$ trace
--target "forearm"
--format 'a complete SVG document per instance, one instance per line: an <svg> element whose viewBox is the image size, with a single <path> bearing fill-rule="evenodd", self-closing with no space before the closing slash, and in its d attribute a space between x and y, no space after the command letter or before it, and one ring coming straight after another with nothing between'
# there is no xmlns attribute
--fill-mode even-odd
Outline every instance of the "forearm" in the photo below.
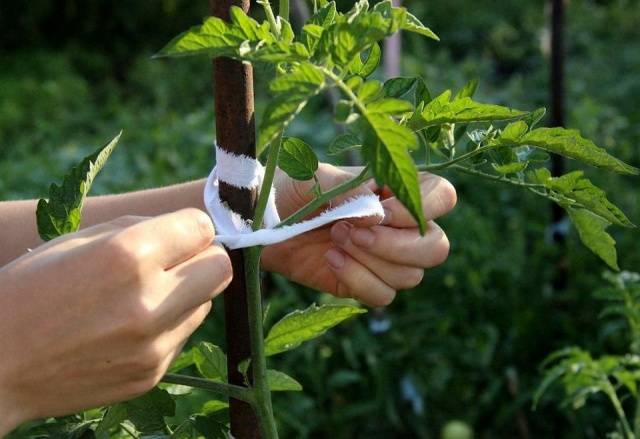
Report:
<svg viewBox="0 0 640 439"><path fill-rule="evenodd" d="M86 227L105 222L123 215L154 216L188 207L204 208L202 195L203 191L204 179L192 182L166 187L133 192L124 194L89 197L84 205L82 227ZM37 204L35 200L0 202L0 267L22 255L31 248L37 247L43 241L38 237L35 212Z"/></svg>

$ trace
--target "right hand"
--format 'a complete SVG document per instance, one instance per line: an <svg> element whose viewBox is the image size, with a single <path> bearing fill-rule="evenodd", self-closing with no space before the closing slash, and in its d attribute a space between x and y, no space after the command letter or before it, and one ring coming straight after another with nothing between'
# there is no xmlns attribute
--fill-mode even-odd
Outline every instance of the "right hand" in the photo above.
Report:
<svg viewBox="0 0 640 439"><path fill-rule="evenodd" d="M210 311L212 299L228 285L232 276L231 263L224 249L211 245L214 235L213 225L205 213L196 209L185 209L153 218L125 217L52 240L0 269L0 354L0 437L26 420L64 415L85 409L130 399L147 391L157 384L190 335L196 330Z"/></svg>

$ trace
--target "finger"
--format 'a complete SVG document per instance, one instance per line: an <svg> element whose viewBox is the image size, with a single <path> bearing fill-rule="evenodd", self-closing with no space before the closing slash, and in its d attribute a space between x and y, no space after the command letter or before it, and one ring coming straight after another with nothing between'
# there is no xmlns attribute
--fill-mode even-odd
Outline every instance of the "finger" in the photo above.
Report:
<svg viewBox="0 0 640 439"><path fill-rule="evenodd" d="M230 260L225 250L219 246L211 246L187 261L180 264L165 272L165 285L171 286L165 290L170 291L166 297L158 299L160 303L158 313L161 319L170 322L179 318L185 312L211 300L223 291L229 284L233 274Z"/></svg>
<svg viewBox="0 0 640 439"><path fill-rule="evenodd" d="M127 373L128 368L124 368L123 377L126 381L137 380L143 380L149 388L158 383L182 349L188 339L201 325L210 311L212 306L211 302L207 302L184 313L181 317L170 329L166 330L154 339L150 340L142 349L138 348L138 351L131 356L136 356L142 357L141 363L147 363L141 367L134 368ZM150 380L154 382L149 383Z"/></svg>
<svg viewBox="0 0 640 439"><path fill-rule="evenodd" d="M276 184L279 188L279 196L277 199L278 207L282 217L286 217L294 213L297 208L306 204L313 200L315 196L313 189L315 182L311 180L307 181L302 181L294 180L282 173L278 173L277 177L280 181ZM325 163L321 163L316 174L318 181L323 192L330 190L354 178L363 168L358 167L340 168ZM366 185L361 185L336 197L328 204L322 207L309 216L314 216L328 207L334 207L353 197L361 195L372 195L375 193ZM374 224L380 221L380 217L367 220L366 224Z"/></svg>
<svg viewBox="0 0 640 439"><path fill-rule="evenodd" d="M337 296L354 298L369 306L384 306L389 304L395 297L396 291L384 282L364 266L344 252L336 247L333 247L325 253L325 258L329 266L337 279L337 284L335 289Z"/></svg>
<svg viewBox="0 0 640 439"><path fill-rule="evenodd" d="M422 174L420 186L421 189L423 209L426 220L433 220L447 213L454 207L457 201L457 197L455 189L447 179L431 174ZM385 212L385 217L382 224L397 227L416 227L417 223L413 217L397 198L391 197L382 202Z"/></svg>
<svg viewBox="0 0 640 439"><path fill-rule="evenodd" d="M172 330L171 330L166 333L167 341L172 347L171 351L172 357L171 362L179 354L188 338L200 327L212 309L212 301L208 301L183 313L183 314Z"/></svg>
<svg viewBox="0 0 640 439"><path fill-rule="evenodd" d="M447 258L449 253L450 245L447 237L443 230L433 221L429 221L427 230L424 236L421 236L417 228L407 228L403 229L384 226L376 226L368 228L352 227L343 222L337 224L332 227L331 234L332 241L349 253L353 255L365 253L397 265L415 267L420 269L433 267L442 264Z"/></svg>
<svg viewBox="0 0 640 439"><path fill-rule="evenodd" d="M168 354L161 366L162 376L181 352L189 338L203 323L210 312L212 307L212 302L208 301L184 313L173 329L167 332L162 336L161 343L165 343L168 348Z"/></svg>
<svg viewBox="0 0 640 439"><path fill-rule="evenodd" d="M30 253L31 256L46 253L49 257L51 254L51 248L55 246L55 252L62 253L73 247L76 247L99 239L112 234L125 228L143 221L150 218L139 216L123 216L110 221L82 229L78 232L66 234L45 243L39 246Z"/></svg>
<svg viewBox="0 0 640 439"><path fill-rule="evenodd" d="M118 237L128 248L133 249L141 260L146 260L164 269L168 269L180 263L189 259L211 245L214 238L214 228L211 220L208 215L199 209L187 208L171 213L152 218L129 227L118 233Z"/></svg>
<svg viewBox="0 0 640 439"><path fill-rule="evenodd" d="M332 240L347 254L353 258L391 287L396 290L400 290L412 288L419 284L422 280L424 275L424 269L416 266L410 265L399 264L373 254L354 245L349 238L350 230L354 227L348 227L344 222L333 227L331 231Z"/></svg>

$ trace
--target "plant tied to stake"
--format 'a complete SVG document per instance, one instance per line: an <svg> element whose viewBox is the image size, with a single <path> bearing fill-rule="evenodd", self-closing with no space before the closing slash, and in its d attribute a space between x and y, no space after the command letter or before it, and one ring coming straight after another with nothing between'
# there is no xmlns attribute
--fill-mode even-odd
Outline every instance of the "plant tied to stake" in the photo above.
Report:
<svg viewBox="0 0 640 439"><path fill-rule="evenodd" d="M477 82L473 81L455 93L450 90L433 96L422 77L396 77L383 82L371 78L381 58L380 41L399 31L412 32L437 42L438 36L404 8L395 6L388 0L370 6L366 0L358 0L347 13L338 12L334 1L315 0L313 16L299 29L294 30L288 19L288 0L282 0L276 17L268 0L259 1L267 19L260 23L235 6L229 10L230 22L213 16L170 41L156 57L200 56L204 59L223 57L248 63L272 65L276 74L269 81L270 100L259 119L258 152L267 159L252 224L253 230L261 229L277 165L293 179L315 180L319 162L313 148L301 139L285 136L288 127L313 97L332 87L342 94L334 109L335 120L347 129L326 146L329 153L337 156L347 151L359 151L366 167L361 174L326 192L316 183L313 200L275 227L293 224L310 215L339 195L373 178L379 186L387 186L411 213L423 234L427 227L420 195L418 173L450 170L516 186L554 202L566 210L583 243L613 269L619 269L614 239L605 231L609 225L636 227L581 171L553 177L544 165L550 152L616 173L637 175L640 171L616 158L572 129L537 127L546 110L524 111L474 100ZM247 387L228 383L227 357L219 347L203 341L181 355L172 366L164 382L204 388L217 396L179 425L167 425L166 419L175 413L174 397L162 386L135 400L93 412L79 419L66 418L57 424L70 431L87 432L103 438L123 428L154 437L217 437L228 433L225 417L228 398L244 401L254 409L263 439L278 437L270 398L271 391L301 391L301 386L293 377L266 367L266 357L289 351L347 319L365 311L353 305L313 305L303 311L292 311L269 329L264 337L259 276L260 246L245 249L244 258L252 354L239 365ZM78 229L81 205L93 177L115 145L115 139L74 170L61 187L52 186L50 200L38 208L38 222L42 238L49 239ZM188 368L199 376L176 374Z"/></svg>

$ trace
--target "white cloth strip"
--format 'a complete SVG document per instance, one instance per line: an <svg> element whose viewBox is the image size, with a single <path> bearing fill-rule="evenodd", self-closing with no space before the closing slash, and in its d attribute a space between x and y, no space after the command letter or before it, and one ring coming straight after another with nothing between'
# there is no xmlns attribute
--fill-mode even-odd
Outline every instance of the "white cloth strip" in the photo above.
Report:
<svg viewBox="0 0 640 439"><path fill-rule="evenodd" d="M223 244L230 249L237 249L260 245L269 245L278 243L341 219L375 216L380 218L384 218L384 211L378 197L372 194L354 197L338 206L324 211L314 218L291 225L274 228L280 221L275 202L275 191L272 187L265 212L264 224L265 228L256 231L252 231L251 223L229 208L227 204L222 202L219 195L219 180L237 187L252 189L261 185L264 174L264 169L260 162L247 156L242 156L227 152L216 147L217 164L210 174L205 185L204 196L205 205L214 222L216 229L215 243ZM254 175L249 175L249 168Z"/></svg>
<svg viewBox="0 0 640 439"><path fill-rule="evenodd" d="M218 180L239 188L246 188L251 189L260 185L264 174L264 170L260 162L248 156L234 154L220 148L216 144L215 148L216 152L216 160L218 172Z"/></svg>

